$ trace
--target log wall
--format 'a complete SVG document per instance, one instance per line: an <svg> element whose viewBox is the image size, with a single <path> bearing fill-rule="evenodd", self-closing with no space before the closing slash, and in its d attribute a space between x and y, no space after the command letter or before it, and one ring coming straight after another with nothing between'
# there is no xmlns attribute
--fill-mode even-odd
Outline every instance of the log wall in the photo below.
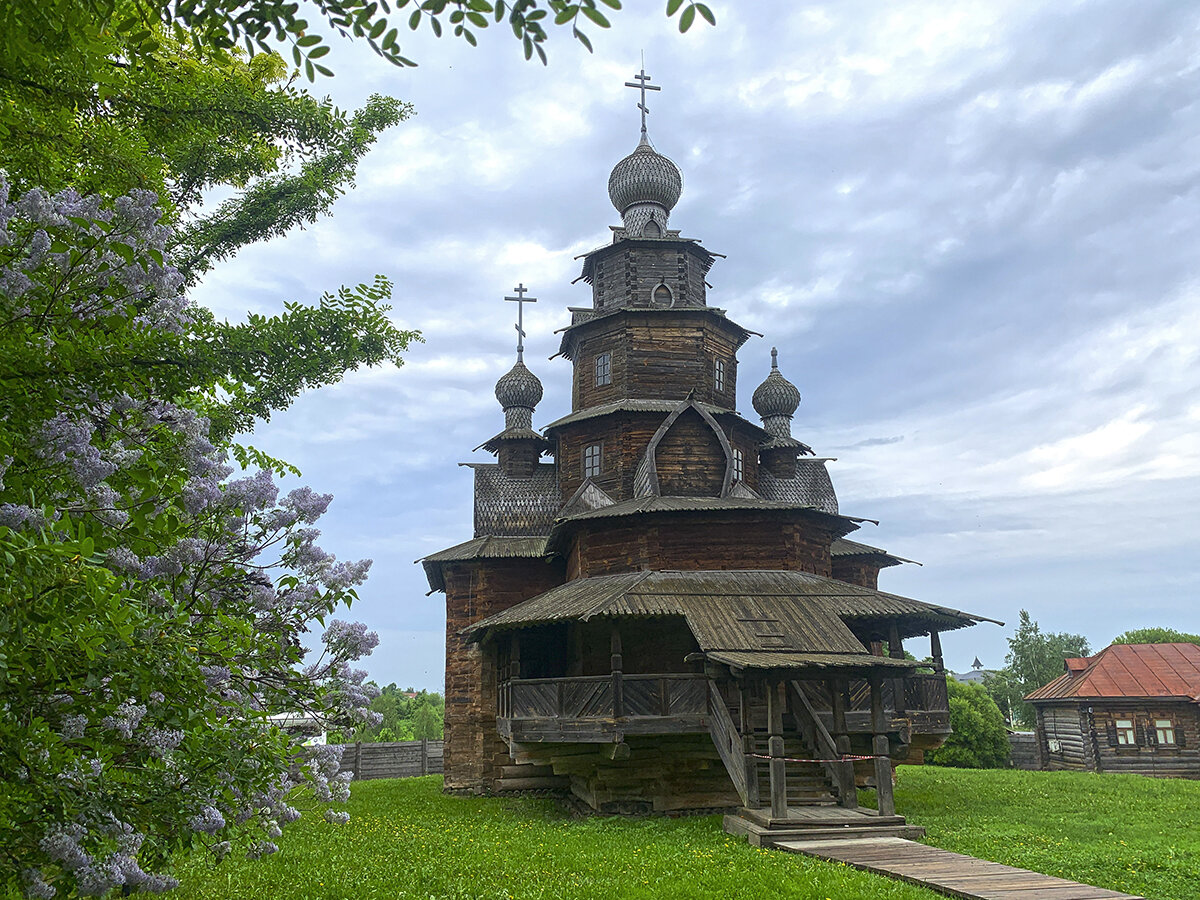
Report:
<svg viewBox="0 0 1200 900"><path fill-rule="evenodd" d="M692 390L697 400L730 409L735 407L737 378L736 351L741 341L742 331L716 312L697 314L694 310L675 315L657 314L651 318L636 314L619 314L594 320L581 326L572 355L574 361L572 409L579 410L628 397L651 399L681 400ZM598 386L595 375L596 357L603 353L611 354L611 382ZM719 358L724 364L723 388L717 391L715 379L715 363Z"/></svg>
<svg viewBox="0 0 1200 900"><path fill-rule="evenodd" d="M507 759L507 748L496 731L497 686L495 650L468 643L458 632L463 628L563 583L562 565L538 560L516 559L512 560L477 560L445 565L447 623L446 629L445 787L484 791Z"/></svg>
<svg viewBox="0 0 1200 900"><path fill-rule="evenodd" d="M595 810L608 813L629 814L738 807L741 802L709 734L627 737L628 759L607 759L605 753L613 745L579 744L544 744L528 743L517 745L515 762L550 767L555 775L569 775L572 792Z"/></svg>
<svg viewBox="0 0 1200 900"><path fill-rule="evenodd" d="M597 520L581 529L573 541L567 564L568 579L650 569L702 570L707 569L745 570L756 569L803 571L828 577L833 572L829 547L835 535L823 523L796 519L788 521L775 518L765 521L713 513L700 521L686 515L674 516L662 514L611 521Z"/></svg>
<svg viewBox="0 0 1200 900"><path fill-rule="evenodd" d="M878 578L880 566L858 557L836 557L832 557L832 577L841 581L873 589L878 589Z"/></svg>
<svg viewBox="0 0 1200 900"><path fill-rule="evenodd" d="M1037 748L1039 768L1052 770L1067 769L1131 773L1165 777L1200 778L1200 710L1194 702L1163 700L1092 702L1086 704L1038 705ZM1174 745L1158 744L1154 722L1161 719L1170 720L1177 740ZM1115 732L1118 719L1133 722L1135 743L1129 745L1119 744ZM1059 741L1059 750L1051 750L1050 740Z"/></svg>

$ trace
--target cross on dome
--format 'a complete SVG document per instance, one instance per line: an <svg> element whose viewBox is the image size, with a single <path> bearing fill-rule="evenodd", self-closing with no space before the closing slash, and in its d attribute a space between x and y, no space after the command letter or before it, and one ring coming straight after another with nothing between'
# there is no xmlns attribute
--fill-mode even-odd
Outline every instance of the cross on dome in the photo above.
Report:
<svg viewBox="0 0 1200 900"><path fill-rule="evenodd" d="M518 335L517 352L517 362L523 362L523 340L526 335L523 329L523 303L528 302L532 303L537 302L537 298L524 296L529 290L521 282L513 290L518 296L505 296L504 300L518 303L518 321L515 326Z"/></svg>
<svg viewBox="0 0 1200 900"><path fill-rule="evenodd" d="M650 113L646 103L646 91L661 91L662 87L650 84L651 77L646 74L644 68L644 56L642 66L638 74L633 77L637 82L626 82L624 86L638 89L640 93L640 100L637 106L641 112L641 133L644 138L647 134L646 116Z"/></svg>

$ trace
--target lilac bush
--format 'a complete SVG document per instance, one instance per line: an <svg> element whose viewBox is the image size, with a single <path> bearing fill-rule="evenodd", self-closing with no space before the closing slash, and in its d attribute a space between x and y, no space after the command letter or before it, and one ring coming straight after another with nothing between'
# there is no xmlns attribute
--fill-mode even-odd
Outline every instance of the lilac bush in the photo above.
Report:
<svg viewBox="0 0 1200 900"><path fill-rule="evenodd" d="M0 832L6 836L0 864L6 887L32 897L103 896L114 890L161 892L176 886L167 872L173 853L206 847L217 860L237 851L255 859L276 852L275 838L306 809L345 802L350 792L337 747L301 748L271 717L294 713L331 728L377 720L367 707L377 693L353 663L372 652L379 638L363 626L331 617L365 579L371 561L343 562L318 547L316 524L333 498L301 486L280 498L276 477L288 467L231 443L224 411L261 387L214 349L214 323L182 293L183 280L163 253L168 237L152 195L136 193L107 204L68 191L53 197L36 189L14 200L0 178L0 455L0 654ZM303 640L315 623L321 625L320 650L310 661ZM264 463L257 471L235 477L230 455ZM328 822L345 822L346 813L329 808ZM307 384L330 375L300 374Z"/></svg>

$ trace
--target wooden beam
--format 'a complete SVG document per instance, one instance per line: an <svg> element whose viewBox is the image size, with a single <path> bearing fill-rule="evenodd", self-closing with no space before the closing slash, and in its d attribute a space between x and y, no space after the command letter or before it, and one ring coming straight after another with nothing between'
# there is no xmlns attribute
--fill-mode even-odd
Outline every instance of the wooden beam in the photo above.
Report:
<svg viewBox="0 0 1200 900"><path fill-rule="evenodd" d="M930 631L931 649L931 656L933 661L935 673L940 674L944 673L944 666L942 649L939 632L935 629Z"/></svg>
<svg viewBox="0 0 1200 900"><path fill-rule="evenodd" d="M621 718L625 717L623 687L623 661L621 637L618 625L614 622L611 629L610 646L611 653L610 662L612 681L612 697L614 718Z"/></svg>
<svg viewBox="0 0 1200 900"><path fill-rule="evenodd" d="M873 737L872 744L872 751L875 756L874 766L879 815L893 815L895 811L891 761L889 755L889 742L886 732L888 721L884 711L882 691L882 679L879 674L873 673L869 679L871 704L871 716Z"/></svg>
<svg viewBox="0 0 1200 900"><path fill-rule="evenodd" d="M769 766L770 802L772 818L787 818L787 801L786 764L784 760L783 717L787 699L785 682L779 681L769 682L767 686L769 746Z"/></svg>

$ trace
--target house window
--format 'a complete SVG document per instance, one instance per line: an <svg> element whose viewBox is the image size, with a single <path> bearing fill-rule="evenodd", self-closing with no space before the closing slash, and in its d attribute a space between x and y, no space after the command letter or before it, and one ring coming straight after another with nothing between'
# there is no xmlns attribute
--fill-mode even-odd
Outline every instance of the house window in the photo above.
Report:
<svg viewBox="0 0 1200 900"><path fill-rule="evenodd" d="M657 304L671 305L673 301L673 297L669 288L664 284L660 284L653 290L653 301Z"/></svg>
<svg viewBox="0 0 1200 900"><path fill-rule="evenodd" d="M1171 719L1156 719L1155 724L1156 743L1161 746L1174 746L1176 742L1175 734Z"/></svg>
<svg viewBox="0 0 1200 900"><path fill-rule="evenodd" d="M1117 719L1115 722L1118 746L1136 746L1137 742L1134 727L1132 720L1127 720Z"/></svg>
<svg viewBox="0 0 1200 900"><path fill-rule="evenodd" d="M611 353L601 353L595 359L595 386L611 385Z"/></svg>
<svg viewBox="0 0 1200 900"><path fill-rule="evenodd" d="M733 480L738 481L743 480L744 474L744 460L742 450L734 448L733 451Z"/></svg>
<svg viewBox="0 0 1200 900"><path fill-rule="evenodd" d="M715 390L718 392L724 392L725 388L725 366L723 360L717 359L715 362L714 376Z"/></svg>
<svg viewBox="0 0 1200 900"><path fill-rule="evenodd" d="M597 476L601 473L601 467L602 445L598 444L586 446L583 455L583 474L585 478Z"/></svg>

